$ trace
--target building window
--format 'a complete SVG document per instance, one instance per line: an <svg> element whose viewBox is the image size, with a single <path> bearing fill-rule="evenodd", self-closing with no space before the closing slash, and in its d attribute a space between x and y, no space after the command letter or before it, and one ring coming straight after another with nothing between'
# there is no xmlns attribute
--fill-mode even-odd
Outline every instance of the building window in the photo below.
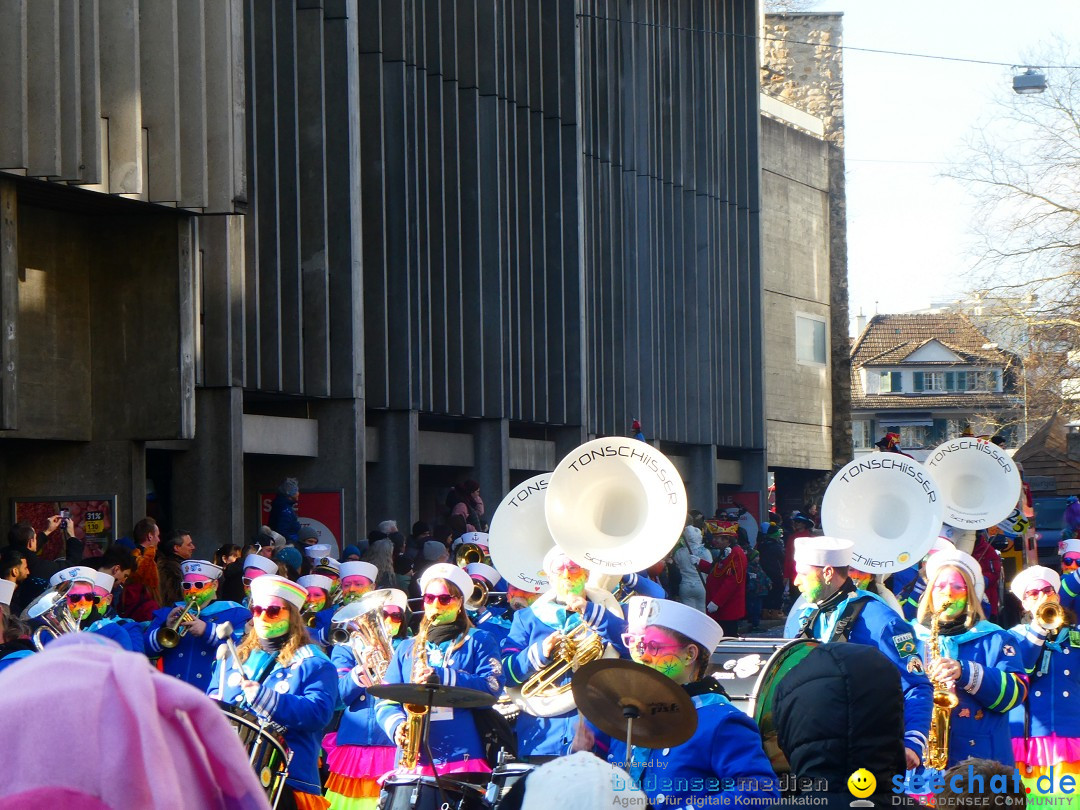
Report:
<svg viewBox="0 0 1080 810"><path fill-rule="evenodd" d="M954 419L947 419L945 427L945 440L957 438L961 436L966 426L966 420Z"/></svg>
<svg viewBox="0 0 1080 810"><path fill-rule="evenodd" d="M901 372L896 372L884 371L879 373L879 393L898 393L902 391L902 383Z"/></svg>
<svg viewBox="0 0 1080 810"><path fill-rule="evenodd" d="M926 446L927 432L926 426L903 426L899 428L900 438L900 444L903 449L912 448L920 448Z"/></svg>
<svg viewBox="0 0 1080 810"><path fill-rule="evenodd" d="M824 366L827 362L827 347L826 324L825 318L801 313L796 315L796 346L797 362Z"/></svg>
<svg viewBox="0 0 1080 810"><path fill-rule="evenodd" d="M853 420L852 427L853 446L855 450L866 450L872 447L870 436L870 422L867 420Z"/></svg>
<svg viewBox="0 0 1080 810"><path fill-rule="evenodd" d="M917 392L936 392L946 390L946 374L943 372L913 372L913 390Z"/></svg>

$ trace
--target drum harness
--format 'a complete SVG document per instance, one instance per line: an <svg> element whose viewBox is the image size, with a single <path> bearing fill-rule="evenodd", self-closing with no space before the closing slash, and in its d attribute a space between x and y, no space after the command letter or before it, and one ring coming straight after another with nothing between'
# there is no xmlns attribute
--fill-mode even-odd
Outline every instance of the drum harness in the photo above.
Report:
<svg viewBox="0 0 1080 810"><path fill-rule="evenodd" d="M823 612L827 613L851 594L857 592L857 588L849 577L836 593L825 600L802 619L796 638L804 638L817 640L813 634L813 627L818 618ZM845 612L837 622L833 629L829 639L821 641L836 642L847 642L850 632L865 606L866 599L860 599L846 606Z"/></svg>

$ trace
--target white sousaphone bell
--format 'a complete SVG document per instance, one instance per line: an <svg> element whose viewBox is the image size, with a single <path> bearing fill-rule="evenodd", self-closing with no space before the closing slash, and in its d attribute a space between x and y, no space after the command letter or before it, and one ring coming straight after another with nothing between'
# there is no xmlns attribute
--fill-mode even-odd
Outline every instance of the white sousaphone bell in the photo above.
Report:
<svg viewBox="0 0 1080 810"><path fill-rule="evenodd" d="M550 472L533 477L514 487L503 499L497 508L490 523L488 535L489 551L493 566L513 586L531 593L541 593L549 588L549 579L542 569L543 559L554 543L546 523L544 505Z"/></svg>
<svg viewBox="0 0 1080 810"><path fill-rule="evenodd" d="M905 455L894 453L876 453L855 459L835 474L824 495L821 511L822 530L827 535L853 541L852 566L859 570L876 574L888 574L916 565L929 550L940 530L944 508L939 486L923 465Z"/></svg>
<svg viewBox="0 0 1080 810"><path fill-rule="evenodd" d="M972 437L962 437L949 440L935 448L927 458L926 465L940 486L944 508L944 523L962 530L986 529L1006 519L1016 507L1021 488L1021 480L1016 464L1006 452L992 442Z"/></svg>

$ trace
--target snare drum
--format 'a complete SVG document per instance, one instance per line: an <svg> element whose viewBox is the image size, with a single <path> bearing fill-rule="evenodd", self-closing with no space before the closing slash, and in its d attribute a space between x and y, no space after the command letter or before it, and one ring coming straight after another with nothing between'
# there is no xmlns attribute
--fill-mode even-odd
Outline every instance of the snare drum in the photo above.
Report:
<svg viewBox="0 0 1080 810"><path fill-rule="evenodd" d="M378 810L491 810L485 801L483 791L478 787L452 779L440 777L438 786L434 777L426 776L392 775L385 780L379 797Z"/></svg>
<svg viewBox="0 0 1080 810"><path fill-rule="evenodd" d="M498 808L501 801L517 781L528 775L536 766L531 764L514 762L499 765L492 771L485 798L492 808Z"/></svg>
<svg viewBox="0 0 1080 810"><path fill-rule="evenodd" d="M789 772L789 766L783 753L776 742L776 732L773 722L773 700L776 687L785 675L802 661L820 642L812 639L795 639L752 638L748 639L722 639L711 658L709 674L720 682L727 693L732 704L754 719L762 734L764 748L777 773Z"/></svg>
<svg viewBox="0 0 1080 810"><path fill-rule="evenodd" d="M237 706L215 701L225 714L227 720L236 731L249 756L249 760L266 794L271 807L276 808L286 781L291 753L284 739L285 730L276 724L260 722L256 715Z"/></svg>

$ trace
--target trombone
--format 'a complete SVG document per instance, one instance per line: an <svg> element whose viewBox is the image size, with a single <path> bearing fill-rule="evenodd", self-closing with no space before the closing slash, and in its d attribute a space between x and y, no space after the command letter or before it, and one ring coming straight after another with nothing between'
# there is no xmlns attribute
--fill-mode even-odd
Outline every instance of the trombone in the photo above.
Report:
<svg viewBox="0 0 1080 810"><path fill-rule="evenodd" d="M469 564L476 563L482 563L490 564L490 559L486 548L474 543L463 543L454 551L454 564L462 568Z"/></svg>
<svg viewBox="0 0 1080 810"><path fill-rule="evenodd" d="M183 611L171 622L166 623L158 632L158 642L161 647L168 649L175 648L188 631L191 622L198 618L201 612L196 599L190 599Z"/></svg>
<svg viewBox="0 0 1080 810"><path fill-rule="evenodd" d="M474 585L472 593L465 602L466 609L472 611L478 611L484 609L490 600L496 597L505 597L507 592L500 592L492 591L490 586L485 580L478 578L473 578Z"/></svg>

